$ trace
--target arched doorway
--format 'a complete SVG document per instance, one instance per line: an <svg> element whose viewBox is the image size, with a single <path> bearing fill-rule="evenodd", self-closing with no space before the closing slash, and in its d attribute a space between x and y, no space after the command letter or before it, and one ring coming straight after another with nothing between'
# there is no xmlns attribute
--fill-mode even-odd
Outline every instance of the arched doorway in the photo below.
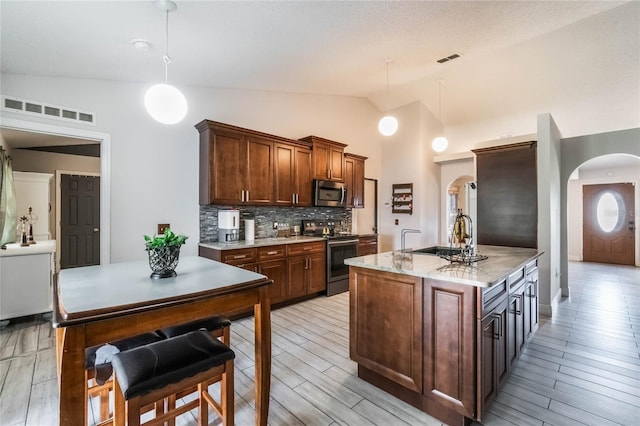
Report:
<svg viewBox="0 0 640 426"><path fill-rule="evenodd" d="M456 216L459 209L464 213L470 216L474 224L476 220L477 198L476 185L472 176L466 175L458 177L449 184L447 189L446 218L446 242L450 242L449 238L451 237L453 225L455 221ZM475 235L472 236L474 244L475 244ZM474 227L474 234L476 233Z"/></svg>
<svg viewBox="0 0 640 426"><path fill-rule="evenodd" d="M569 253L568 249L569 227L570 221L568 217L569 206L568 193L568 183L571 177L580 166L590 160L611 154L626 154L640 159L640 145L638 141L640 137L640 128L631 129L562 139L560 146L561 150L560 162L561 210L560 265L561 269L560 278L562 296L566 297L570 296L568 269ZM640 266L638 244L638 231L636 228L636 248L635 252L636 264ZM636 193L635 208L638 212L638 194ZM638 186L636 183L636 192Z"/></svg>

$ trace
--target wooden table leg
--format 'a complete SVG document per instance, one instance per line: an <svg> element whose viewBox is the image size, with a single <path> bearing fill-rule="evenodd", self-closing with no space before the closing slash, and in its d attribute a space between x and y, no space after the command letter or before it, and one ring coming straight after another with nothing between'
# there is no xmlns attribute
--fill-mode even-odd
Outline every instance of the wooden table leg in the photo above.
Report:
<svg viewBox="0 0 640 426"><path fill-rule="evenodd" d="M56 334L61 337L61 355L59 371L59 401L60 425L87 425L87 399L84 366L85 339L84 332L84 325L78 325L65 328L63 333Z"/></svg>
<svg viewBox="0 0 640 426"><path fill-rule="evenodd" d="M267 426L269 406L271 364L271 331L269 290L269 286L263 286L259 288L259 303L254 306L255 330L255 357L256 379L256 425L261 426Z"/></svg>

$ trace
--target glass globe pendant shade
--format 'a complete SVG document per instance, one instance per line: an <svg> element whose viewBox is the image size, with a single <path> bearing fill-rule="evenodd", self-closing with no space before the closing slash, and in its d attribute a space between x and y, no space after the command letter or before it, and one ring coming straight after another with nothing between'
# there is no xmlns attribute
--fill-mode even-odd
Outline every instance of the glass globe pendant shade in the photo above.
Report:
<svg viewBox="0 0 640 426"><path fill-rule="evenodd" d="M182 93L175 87L167 84L161 83L153 86L147 90L144 99L145 106L150 116L162 124L174 124L180 122L186 115L188 108L186 99Z"/></svg>
<svg viewBox="0 0 640 426"><path fill-rule="evenodd" d="M448 141L445 137L441 136L440 137L436 137L432 142L432 146L433 150L437 152L441 152L445 151L448 145Z"/></svg>
<svg viewBox="0 0 640 426"><path fill-rule="evenodd" d="M385 136L390 136L396 133L398 129L398 122L396 118L392 116L387 115L380 120L378 124L378 129L381 134Z"/></svg>

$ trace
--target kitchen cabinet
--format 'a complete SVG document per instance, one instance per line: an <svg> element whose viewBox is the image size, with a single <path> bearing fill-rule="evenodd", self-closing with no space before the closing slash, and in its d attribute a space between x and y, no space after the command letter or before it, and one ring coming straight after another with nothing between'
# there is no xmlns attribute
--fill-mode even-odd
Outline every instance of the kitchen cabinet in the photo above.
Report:
<svg viewBox="0 0 640 426"><path fill-rule="evenodd" d="M277 143L274 146L275 159L274 164L274 202L276 205L291 206L312 206L312 182L313 178L312 169L312 150L306 146L301 146L289 144Z"/></svg>
<svg viewBox="0 0 640 426"><path fill-rule="evenodd" d="M524 303L524 336L527 341L531 338L533 334L538 328L539 323L538 298L538 274L537 259L526 266L526 283L523 297Z"/></svg>
<svg viewBox="0 0 640 426"><path fill-rule="evenodd" d="M304 176L305 158L304 149L309 150L311 145L272 135L208 120L204 120L196 125L200 135L199 194L200 204L235 205L278 205L286 198L287 205L292 205L295 197L296 201L300 199L310 204L312 188L308 176ZM286 163L286 153L282 149L288 143L293 149L289 163ZM303 187L308 185L308 194Z"/></svg>
<svg viewBox="0 0 640 426"><path fill-rule="evenodd" d="M538 222L537 199L537 174L536 141L472 150L476 154L477 176L477 220L475 224L478 244L488 245L537 248L537 226Z"/></svg>
<svg viewBox="0 0 640 426"><path fill-rule="evenodd" d="M321 292L326 290L326 248L324 242L312 242L308 243L291 244L287 246L287 258L288 282L287 297L291 299L312 294Z"/></svg>
<svg viewBox="0 0 640 426"><path fill-rule="evenodd" d="M320 293L326 290L326 264L325 241L316 241L285 244L271 245L224 250L220 250L199 246L199 256L215 260L265 275L274 282L269 288L271 303L274 304Z"/></svg>
<svg viewBox="0 0 640 426"><path fill-rule="evenodd" d="M345 184L347 191L347 208L364 208L364 196L365 160L368 158L354 154L346 153L344 155Z"/></svg>
<svg viewBox="0 0 640 426"><path fill-rule="evenodd" d="M0 251L0 320L5 324L9 319L23 316L50 312L52 307L52 285L56 244L56 240L39 240L36 244L21 248L19 243L8 243L6 249Z"/></svg>
<svg viewBox="0 0 640 426"><path fill-rule="evenodd" d="M358 255L363 256L373 254L377 254L378 248L377 235L371 235L369 236L361 236L357 239L359 240L358 247Z"/></svg>
<svg viewBox="0 0 640 426"><path fill-rule="evenodd" d="M365 269L350 267L350 358L359 363L359 374L365 368L398 385L418 393L422 393L423 381L423 320L430 317L426 312L423 318L423 305L422 279L415 277Z"/></svg>
<svg viewBox="0 0 640 426"><path fill-rule="evenodd" d="M315 136L309 136L299 140L312 143L313 159L314 179L327 180L342 182L344 181L344 148L348 145Z"/></svg>
<svg viewBox="0 0 640 426"><path fill-rule="evenodd" d="M532 336L537 319L537 252L532 250L520 258L514 266L506 268L482 286L469 285L456 280L465 265L454 265L445 270L436 260L432 264L435 270L428 269L409 257L400 264L395 262L393 253L383 253L372 259L359 257L346 261L350 266L350 357L358 363L358 377L425 411L445 423L463 425L482 420ZM489 262L500 253L511 253L502 249L488 249ZM451 270L451 280L445 278L435 279L432 274L445 275ZM398 272L389 272L389 264ZM380 344L380 336L384 336L384 344Z"/></svg>

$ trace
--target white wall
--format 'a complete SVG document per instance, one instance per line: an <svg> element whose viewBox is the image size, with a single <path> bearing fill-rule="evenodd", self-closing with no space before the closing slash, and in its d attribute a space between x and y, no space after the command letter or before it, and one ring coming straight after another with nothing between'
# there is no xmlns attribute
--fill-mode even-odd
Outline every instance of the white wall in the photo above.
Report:
<svg viewBox="0 0 640 426"><path fill-rule="evenodd" d="M561 134L550 114L539 114L538 119L537 168L538 216L538 249L545 252L539 259L539 288L540 296L539 301L541 314L551 316L556 308L561 296L560 283L560 225L561 221L560 152Z"/></svg>
<svg viewBox="0 0 640 426"><path fill-rule="evenodd" d="M592 170L580 171L578 179L569 180L567 188L567 201L568 233L567 241L568 249L568 259L574 261L583 261L583 185L615 183L633 183L635 186L634 192L635 202L635 212L640 212L640 167L626 167L624 168L607 168ZM640 266L640 229L636 225L635 234L635 264ZM637 225L640 218L640 213L636 213L635 221ZM640 164L640 157L638 161Z"/></svg>
<svg viewBox="0 0 640 426"><path fill-rule="evenodd" d="M425 106L417 102L392 111L399 122L399 129L396 134L383 140L382 147L383 169L379 186L381 211L379 227L381 235L380 240L380 251L396 250L401 247L400 233L403 228L420 229L421 234L407 234L406 247L417 247L438 242L439 207L440 190L439 177L440 166L433 162L434 153L431 147L431 141L441 129L441 125ZM391 205L392 184L413 183L414 201L412 214L393 214ZM400 222L394 225L396 219Z"/></svg>
<svg viewBox="0 0 640 426"><path fill-rule="evenodd" d="M4 112L3 117L85 129L109 134L111 138L111 261L115 262L145 258L142 235L155 232L157 223L171 223L172 228L191 237L184 249L185 255L196 254L199 230L198 187L198 134L193 126L203 119L210 119L295 139L313 134L349 144L345 151L367 156L366 175L372 178L381 178L381 145L377 125L380 114L367 100L357 98L305 95L192 87L181 87L189 103L189 112L183 122L173 126L161 125L150 118L144 110L142 99L146 87L137 84L91 80L82 80L2 74L2 94L95 112L97 120L95 127Z"/></svg>

